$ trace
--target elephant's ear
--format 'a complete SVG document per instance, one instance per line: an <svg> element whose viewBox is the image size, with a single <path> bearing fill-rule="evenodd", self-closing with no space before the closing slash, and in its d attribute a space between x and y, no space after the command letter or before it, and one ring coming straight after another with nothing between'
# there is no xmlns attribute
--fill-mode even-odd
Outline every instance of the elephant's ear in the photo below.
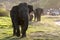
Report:
<svg viewBox="0 0 60 40"><path fill-rule="evenodd" d="M29 11L30 14L33 10L33 6L32 5L28 5Z"/></svg>

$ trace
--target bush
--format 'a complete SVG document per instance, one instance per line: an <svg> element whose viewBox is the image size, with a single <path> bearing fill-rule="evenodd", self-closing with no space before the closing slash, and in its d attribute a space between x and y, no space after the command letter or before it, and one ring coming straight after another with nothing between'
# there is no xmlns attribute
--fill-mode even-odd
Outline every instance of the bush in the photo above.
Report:
<svg viewBox="0 0 60 40"><path fill-rule="evenodd" d="M4 8L0 8L0 16L9 16L9 12Z"/></svg>

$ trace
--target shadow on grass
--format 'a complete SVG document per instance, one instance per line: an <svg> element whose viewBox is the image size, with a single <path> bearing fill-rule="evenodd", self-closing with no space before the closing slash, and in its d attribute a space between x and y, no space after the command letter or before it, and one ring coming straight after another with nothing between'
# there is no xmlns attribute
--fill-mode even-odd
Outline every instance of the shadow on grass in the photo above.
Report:
<svg viewBox="0 0 60 40"><path fill-rule="evenodd" d="M18 37L13 36L9 36L7 37L6 37L2 39L0 39L1 40L20 40L20 38Z"/></svg>

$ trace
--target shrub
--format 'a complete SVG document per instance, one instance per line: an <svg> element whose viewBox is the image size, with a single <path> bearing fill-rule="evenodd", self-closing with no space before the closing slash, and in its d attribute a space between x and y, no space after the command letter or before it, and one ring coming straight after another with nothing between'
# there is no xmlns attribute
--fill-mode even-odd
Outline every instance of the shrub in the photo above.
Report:
<svg viewBox="0 0 60 40"><path fill-rule="evenodd" d="M0 16L9 16L9 12L4 8L0 8Z"/></svg>

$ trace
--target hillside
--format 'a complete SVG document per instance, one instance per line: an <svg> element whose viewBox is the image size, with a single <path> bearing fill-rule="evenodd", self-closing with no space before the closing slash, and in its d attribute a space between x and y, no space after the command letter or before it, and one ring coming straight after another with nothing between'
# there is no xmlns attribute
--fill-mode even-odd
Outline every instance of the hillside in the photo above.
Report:
<svg viewBox="0 0 60 40"><path fill-rule="evenodd" d="M60 6L60 0L36 0L38 1L33 3L36 4L38 6L45 8L59 8Z"/></svg>
<svg viewBox="0 0 60 40"><path fill-rule="evenodd" d="M0 3L4 2L2 3L9 2L10 4L11 5L16 4L22 2L29 2L27 3L32 4L36 7L49 8L59 8L60 6L60 0L11 0L13 1L9 0L0 0Z"/></svg>

